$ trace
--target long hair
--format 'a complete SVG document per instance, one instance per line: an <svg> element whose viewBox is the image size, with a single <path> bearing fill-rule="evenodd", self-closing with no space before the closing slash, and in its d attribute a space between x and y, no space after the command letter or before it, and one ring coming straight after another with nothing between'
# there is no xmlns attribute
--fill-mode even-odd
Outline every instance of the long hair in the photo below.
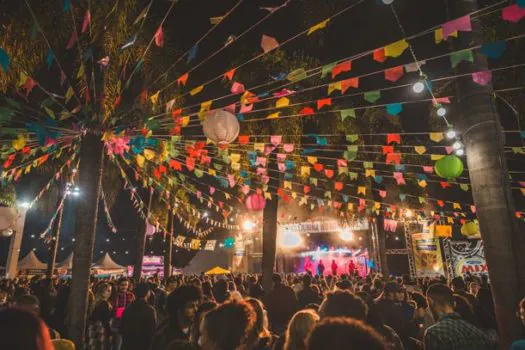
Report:
<svg viewBox="0 0 525 350"><path fill-rule="evenodd" d="M15 308L10 308L0 312L0 349L13 349L36 350L53 350L54 348L51 342L49 331L44 322L34 314Z"/></svg>
<svg viewBox="0 0 525 350"><path fill-rule="evenodd" d="M318 322L320 318L316 312L312 310L301 310L294 315L290 321L287 329L285 335L285 343L283 349L285 350L306 349L306 340L309 334Z"/></svg>

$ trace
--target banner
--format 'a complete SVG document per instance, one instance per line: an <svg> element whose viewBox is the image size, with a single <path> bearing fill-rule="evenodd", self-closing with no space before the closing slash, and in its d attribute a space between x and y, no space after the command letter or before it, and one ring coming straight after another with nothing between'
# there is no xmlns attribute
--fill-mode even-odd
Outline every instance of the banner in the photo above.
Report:
<svg viewBox="0 0 525 350"><path fill-rule="evenodd" d="M414 256L416 275L417 277L436 276L443 275L444 273L443 260L441 254L439 239L434 236L433 233L413 233L412 238L413 252Z"/></svg>
<svg viewBox="0 0 525 350"><path fill-rule="evenodd" d="M459 241L451 241L447 242L448 249L445 250L448 260L449 258L453 277L462 276L467 273L474 274L479 274L488 273L486 259L485 261L483 240L463 240Z"/></svg>

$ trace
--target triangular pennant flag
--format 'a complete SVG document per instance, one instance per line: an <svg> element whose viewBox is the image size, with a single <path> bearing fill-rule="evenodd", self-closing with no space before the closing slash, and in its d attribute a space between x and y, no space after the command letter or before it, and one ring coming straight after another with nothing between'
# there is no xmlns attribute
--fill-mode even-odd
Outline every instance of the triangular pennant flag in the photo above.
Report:
<svg viewBox="0 0 525 350"><path fill-rule="evenodd" d="M161 24L157 30L154 35L154 37L155 43L157 47L163 47L164 43L163 29Z"/></svg>
<svg viewBox="0 0 525 350"><path fill-rule="evenodd" d="M351 87L356 88L360 87L359 86L359 78L357 77L355 78L351 78L344 80L341 81L341 93L344 94L347 90L347 89Z"/></svg>
<svg viewBox="0 0 525 350"><path fill-rule="evenodd" d="M461 17L445 23L443 25L443 38L446 40L452 33L460 31L472 31L472 28L470 15L466 15L466 16Z"/></svg>
<svg viewBox="0 0 525 350"><path fill-rule="evenodd" d="M399 57L409 46L409 45L406 39L405 39L398 41L389 45L385 46L384 50L385 54L385 56L390 57Z"/></svg>
<svg viewBox="0 0 525 350"><path fill-rule="evenodd" d="M230 80L230 81L232 80L236 70L237 69L233 68L232 69L225 73L223 77L226 79Z"/></svg>
<svg viewBox="0 0 525 350"><path fill-rule="evenodd" d="M365 92L364 94L364 98L367 102L374 103L381 97L381 91L379 90L375 90L377 91L373 91Z"/></svg>
<svg viewBox="0 0 525 350"><path fill-rule="evenodd" d="M189 73L185 73L184 75L180 76L177 80L177 84L180 86L185 86L189 77Z"/></svg>
<svg viewBox="0 0 525 350"><path fill-rule="evenodd" d="M335 63L331 63L331 64L326 65L321 68L321 78L323 78L327 76L327 75L332 73L332 71L336 64Z"/></svg>
<svg viewBox="0 0 525 350"><path fill-rule="evenodd" d="M263 34L262 36L261 43L261 47L265 53L267 53L279 47L279 44L275 38L268 36Z"/></svg>
<svg viewBox="0 0 525 350"><path fill-rule="evenodd" d="M326 99L321 99L317 100L317 109L319 110L324 106L331 106L331 98L324 98Z"/></svg>
<svg viewBox="0 0 525 350"><path fill-rule="evenodd" d="M385 73L385 79L388 81L395 82L401 78L404 74L404 67L402 66L398 66L396 67L390 68L386 70L385 69L384 75Z"/></svg>
<svg viewBox="0 0 525 350"><path fill-rule="evenodd" d="M66 49L70 49L73 48L73 47L76 42L78 38L78 35L76 29L73 29L73 31L69 39L67 44Z"/></svg>
<svg viewBox="0 0 525 350"><path fill-rule="evenodd" d="M309 28L307 32L307 35L311 35L313 33L318 30L323 29L325 28L329 21L329 19L327 19Z"/></svg>
<svg viewBox="0 0 525 350"><path fill-rule="evenodd" d="M189 63L196 58L197 53L198 49L198 47L199 46L195 45L188 51L188 55L187 58L186 63Z"/></svg>
<svg viewBox="0 0 525 350"><path fill-rule="evenodd" d="M333 67L332 72L332 79L333 79L338 75L344 72L348 72L351 71L352 65L352 61L345 61L347 62L343 62Z"/></svg>
<svg viewBox="0 0 525 350"><path fill-rule="evenodd" d="M374 50L373 55L373 59L376 61L381 63L385 62L386 59L385 52L384 48L379 48L381 49Z"/></svg>
<svg viewBox="0 0 525 350"><path fill-rule="evenodd" d="M498 41L490 43L483 44L480 49L480 53L492 59L498 59L501 57L507 46L506 41L500 40L502 41Z"/></svg>
<svg viewBox="0 0 525 350"><path fill-rule="evenodd" d="M453 68L457 67L457 65L463 61L467 61L468 62L473 63L474 61L473 53L471 49L467 50L466 50L455 52L450 54L451 63Z"/></svg>
<svg viewBox="0 0 525 350"><path fill-rule="evenodd" d="M401 103L395 103L391 104L386 105L386 109L387 113L393 116L397 116L403 109L403 107Z"/></svg>

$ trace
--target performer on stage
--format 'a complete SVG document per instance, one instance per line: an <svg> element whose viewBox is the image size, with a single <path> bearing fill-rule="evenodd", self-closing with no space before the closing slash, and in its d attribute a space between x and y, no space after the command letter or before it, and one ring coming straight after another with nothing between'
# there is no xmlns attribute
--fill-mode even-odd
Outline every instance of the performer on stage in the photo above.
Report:
<svg viewBox="0 0 525 350"><path fill-rule="evenodd" d="M337 275L338 266L336 262L334 261L336 260L332 260L331 269L332 271L332 275L335 276Z"/></svg>
<svg viewBox="0 0 525 350"><path fill-rule="evenodd" d="M356 270L356 266L353 260L350 260L348 267L348 271L350 276L353 276L354 275Z"/></svg>
<svg viewBox="0 0 525 350"><path fill-rule="evenodd" d="M307 257L305 260L305 264L304 267L305 272L308 272L313 273L313 265L311 259Z"/></svg>
<svg viewBox="0 0 525 350"><path fill-rule="evenodd" d="M325 268L324 264L323 264L322 260L320 260L317 267L318 274L319 276L323 276Z"/></svg>

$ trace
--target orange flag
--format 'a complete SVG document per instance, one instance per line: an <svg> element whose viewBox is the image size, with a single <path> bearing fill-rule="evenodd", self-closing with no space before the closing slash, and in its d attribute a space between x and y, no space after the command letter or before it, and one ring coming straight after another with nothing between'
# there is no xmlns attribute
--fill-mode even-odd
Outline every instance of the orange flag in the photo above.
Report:
<svg viewBox="0 0 525 350"><path fill-rule="evenodd" d="M185 86L187 82L189 75L189 73L185 73L185 74L178 78L177 81L177 82L179 86L183 85Z"/></svg>

